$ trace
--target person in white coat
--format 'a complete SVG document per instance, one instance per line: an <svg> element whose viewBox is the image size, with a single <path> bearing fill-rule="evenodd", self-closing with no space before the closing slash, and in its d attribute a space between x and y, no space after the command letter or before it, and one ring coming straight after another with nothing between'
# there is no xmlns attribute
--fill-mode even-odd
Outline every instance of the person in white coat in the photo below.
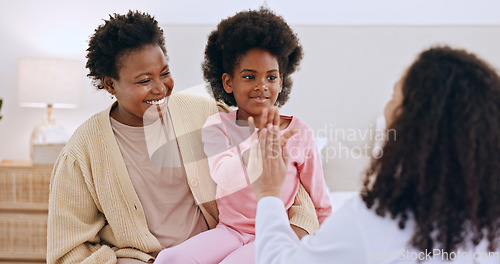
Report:
<svg viewBox="0 0 500 264"><path fill-rule="evenodd" d="M422 52L394 87L393 97L386 105L384 114L390 134L383 148L383 156L373 160L366 174L362 191L327 219L315 233L299 240L290 228L283 204L279 198L286 170L286 137L279 137L271 121L267 127L260 130L258 146L261 152L262 174L253 184L258 201L256 224L256 263L496 263L500 263L500 132L500 78L490 65L469 52L448 47L434 47ZM278 111L270 111L271 115L276 115Z"/></svg>

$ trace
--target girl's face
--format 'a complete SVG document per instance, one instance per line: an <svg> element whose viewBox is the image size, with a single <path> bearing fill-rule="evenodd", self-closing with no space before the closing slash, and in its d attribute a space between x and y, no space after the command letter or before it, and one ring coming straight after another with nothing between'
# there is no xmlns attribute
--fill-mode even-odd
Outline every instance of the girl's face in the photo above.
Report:
<svg viewBox="0 0 500 264"><path fill-rule="evenodd" d="M384 115L386 122L386 127L388 128L391 126L398 114L399 107L400 107L403 101L403 99L402 84L404 80L404 75L399 81L395 83L392 97L387 103L384 110Z"/></svg>
<svg viewBox="0 0 500 264"><path fill-rule="evenodd" d="M279 71L278 59L269 52L265 50L255 48L249 50L239 58L239 63L235 68L232 76L224 72L222 77L224 88L227 93L233 93L234 97L239 108L237 118L239 120L247 120L249 116L258 117L261 115L264 108L268 108L274 105L282 88L282 77Z"/></svg>
<svg viewBox="0 0 500 264"><path fill-rule="evenodd" d="M167 101L167 97L171 94L174 84L172 77L171 77L167 60L160 47L155 45L147 45L140 49L131 51L126 53L120 57L117 63L120 68L118 72L118 79L107 77L104 78L104 85L107 91L116 97L118 104L111 112L111 116L121 123L131 126L142 126L145 112L150 107L160 107L163 111L166 107ZM155 111L149 111L149 113L158 113ZM150 118L159 118L157 116Z"/></svg>

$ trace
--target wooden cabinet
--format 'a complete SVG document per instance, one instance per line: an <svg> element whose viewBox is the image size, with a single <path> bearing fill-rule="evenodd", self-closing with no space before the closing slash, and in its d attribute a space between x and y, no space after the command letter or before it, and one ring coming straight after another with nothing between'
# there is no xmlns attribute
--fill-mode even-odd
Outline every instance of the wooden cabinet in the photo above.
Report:
<svg viewBox="0 0 500 264"><path fill-rule="evenodd" d="M0 163L0 263L45 263L47 241L46 243L49 184L52 166L33 166L29 163L12 162L6 163Z"/></svg>

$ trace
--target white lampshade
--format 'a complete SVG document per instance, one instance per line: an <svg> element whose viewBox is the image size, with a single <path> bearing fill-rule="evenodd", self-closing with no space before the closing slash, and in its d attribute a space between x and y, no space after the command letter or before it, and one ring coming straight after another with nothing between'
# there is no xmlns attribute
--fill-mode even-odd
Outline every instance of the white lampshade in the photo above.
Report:
<svg viewBox="0 0 500 264"><path fill-rule="evenodd" d="M19 61L18 82L18 96L20 106L27 107L45 107L49 104L56 108L77 108L81 97L81 93L83 73L83 66L79 61L55 59L22 59Z"/></svg>

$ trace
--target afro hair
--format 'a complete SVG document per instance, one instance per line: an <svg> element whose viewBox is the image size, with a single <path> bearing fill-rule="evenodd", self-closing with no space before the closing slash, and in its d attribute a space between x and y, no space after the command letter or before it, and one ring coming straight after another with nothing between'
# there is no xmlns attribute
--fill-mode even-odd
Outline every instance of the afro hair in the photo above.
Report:
<svg viewBox="0 0 500 264"><path fill-rule="evenodd" d="M288 99L291 90L292 82L290 75L296 71L303 56L303 51L297 36L283 18L277 15L268 9L261 8L257 10L242 11L233 16L221 21L215 30L210 35L205 50L205 57L202 67L205 80L210 83L213 96L216 100L224 103L230 106L236 106L236 102L233 95L226 92L223 87L222 76L225 72L232 77L234 69L242 56L250 49L257 48L269 51L277 59L283 79L282 91L277 98L275 105L280 106L284 105Z"/></svg>
<svg viewBox="0 0 500 264"><path fill-rule="evenodd" d="M112 16L96 29L89 41L89 46L87 50L87 61L86 66L89 70L88 76L93 80L93 84L99 89L105 89L102 80L105 76L109 76L113 78L118 78L118 72L120 68L120 58L128 52L139 49L147 45L155 45L160 47L166 56L165 41L163 31L158 25L158 23L153 17L148 14L135 11L130 11L125 15L115 14Z"/></svg>

